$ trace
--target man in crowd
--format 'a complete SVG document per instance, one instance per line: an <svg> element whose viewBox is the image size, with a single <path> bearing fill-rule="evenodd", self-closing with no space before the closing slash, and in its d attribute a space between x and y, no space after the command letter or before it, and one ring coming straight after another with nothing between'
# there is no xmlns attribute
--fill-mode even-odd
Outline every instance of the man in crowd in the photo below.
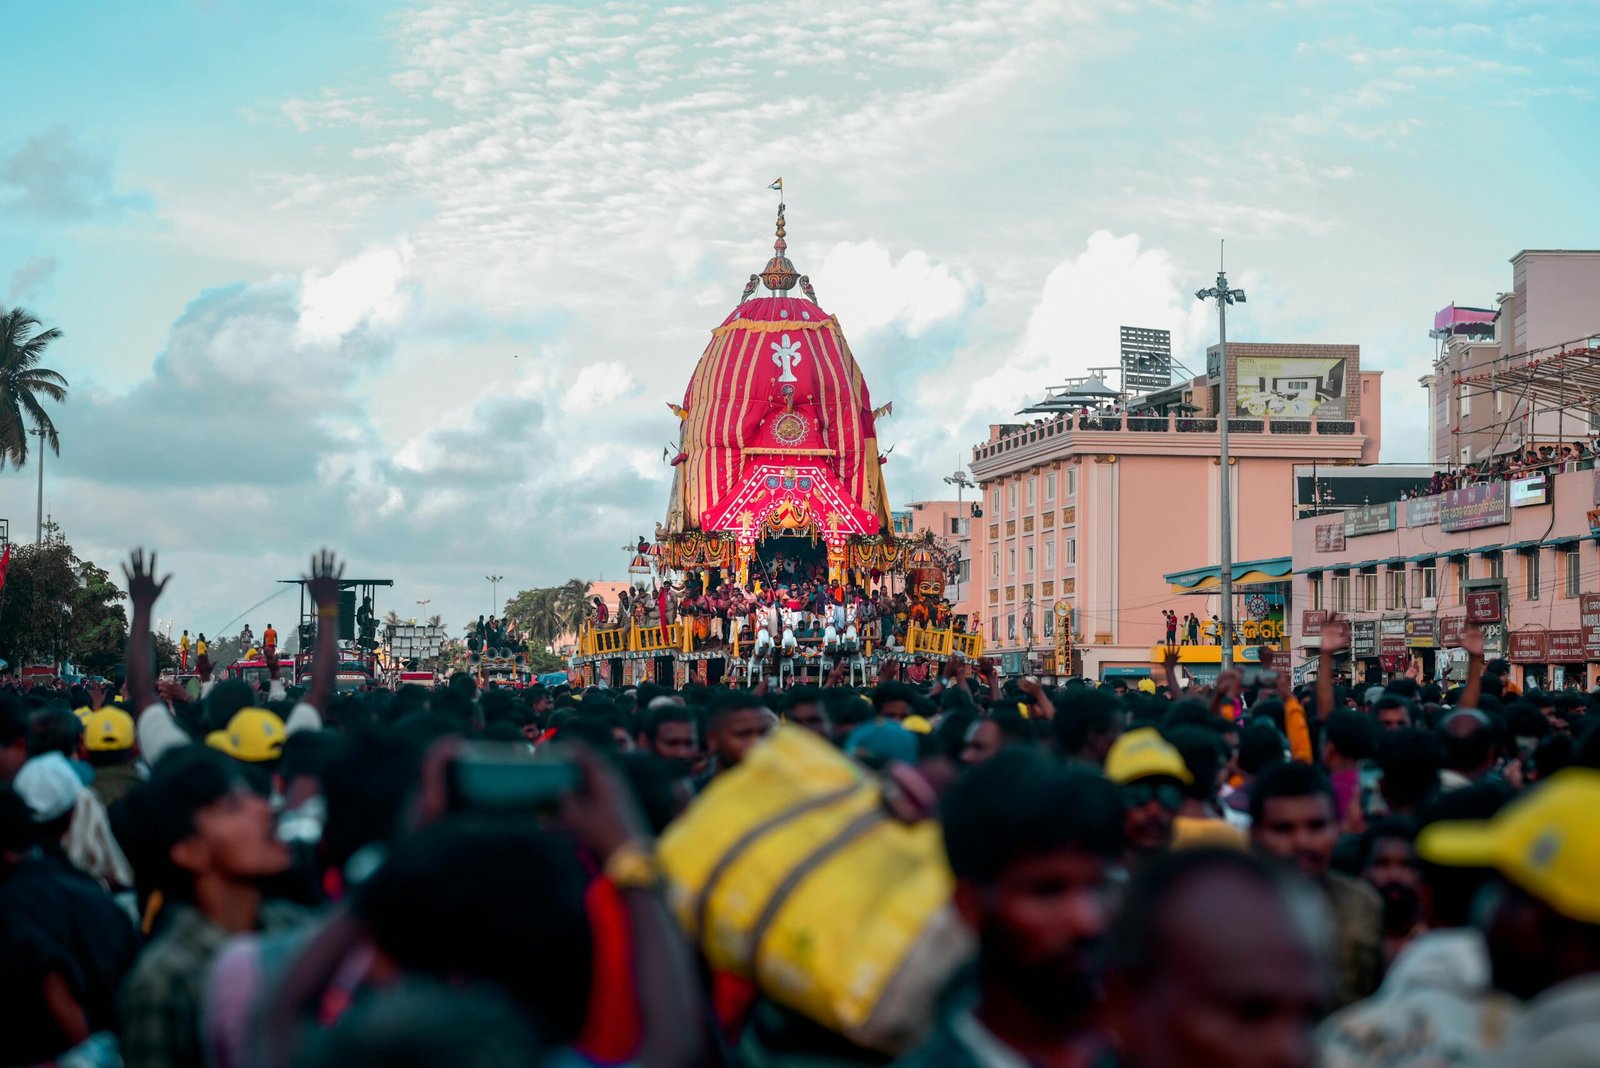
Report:
<svg viewBox="0 0 1600 1068"><path fill-rule="evenodd" d="M1109 749L1105 763L1105 775L1117 787L1124 811L1124 831L1130 867L1168 849L1172 843L1173 821L1184 800L1185 790L1194 781L1180 753L1153 728L1145 727L1121 735Z"/></svg>
<svg viewBox="0 0 1600 1068"><path fill-rule="evenodd" d="M1320 769L1298 762L1287 762L1270 769L1254 781L1251 798L1251 838L1256 851L1298 871L1323 889L1334 914L1339 947L1336 1004L1345 1006L1375 991L1383 971L1382 901L1368 884L1332 869L1332 855L1340 833L1334 789Z"/></svg>
<svg viewBox="0 0 1600 1068"><path fill-rule="evenodd" d="M694 761L698 751L696 722L692 713L672 697L662 696L653 699L643 718L643 727L638 736L638 748L659 758L669 766L685 774Z"/></svg>
<svg viewBox="0 0 1600 1068"><path fill-rule="evenodd" d="M1488 949L1482 934L1473 926L1473 909L1495 874L1487 867L1446 866L1421 859L1417 896L1420 927L1425 928L1393 960L1377 993L1327 1019L1318 1031L1319 1059L1324 1068L1362 1068L1369 1065L1406 1068L1480 1064L1503 1043L1506 1030L1518 1010L1513 999L1496 993L1491 986ZM1489 819L1504 806L1511 792L1501 784L1482 784L1442 795L1422 814L1423 830L1436 822Z"/></svg>
<svg viewBox="0 0 1600 1068"><path fill-rule="evenodd" d="M728 691L714 696L709 705L706 726L706 744L712 763L707 775L708 779L737 766L752 747L764 737L769 727L769 716L762 698L747 691Z"/></svg>
<svg viewBox="0 0 1600 1068"><path fill-rule="evenodd" d="M979 942L975 988L952 1002L925 1043L899 1064L913 1068L982 1068L989 1065L1090 1066L1107 1053L1093 1017L1110 914L1109 877L1121 850L1121 814L1115 791L1100 777L1066 767L1037 752L1011 748L975 769L953 788L944 803L944 839L956 884L954 905Z"/></svg>
<svg viewBox="0 0 1600 1068"><path fill-rule="evenodd" d="M1135 875L1113 933L1107 1016L1121 1048L1123 1068L1310 1068L1313 1052L1312 1027L1328 996L1328 976L1318 928L1327 922L1322 904L1306 887L1248 855L1232 850L1199 849L1158 856ZM1237 917L1238 922L1218 922L1224 916Z"/></svg>
<svg viewBox="0 0 1600 1068"><path fill-rule="evenodd" d="M64 789L52 801L42 796L36 800L51 807L33 808L9 787L0 786L0 1062L10 1065L50 1062L97 1035L109 1034L116 1026L115 998L137 951L137 935L131 921L94 880L70 863L60 848L55 819L71 811L70 792L80 788L70 770L62 769Z"/></svg>
<svg viewBox="0 0 1600 1068"><path fill-rule="evenodd" d="M1594 817L1600 806L1600 770L1573 767L1556 774L1487 821L1434 823L1418 840L1418 852L1428 863L1494 870L1499 875L1488 903L1480 905L1495 987L1526 1002L1521 1018L1510 1026L1497 1064L1560 1068L1593 1065L1600 1053L1600 828Z"/></svg>

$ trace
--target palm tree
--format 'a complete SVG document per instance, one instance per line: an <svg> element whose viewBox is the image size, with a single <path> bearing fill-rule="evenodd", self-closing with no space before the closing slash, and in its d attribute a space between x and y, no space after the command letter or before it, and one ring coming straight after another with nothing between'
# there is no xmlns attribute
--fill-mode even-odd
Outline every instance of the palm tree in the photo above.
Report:
<svg viewBox="0 0 1600 1068"><path fill-rule="evenodd" d="M384 621L385 625L392 627L401 625L403 622L396 611L391 609L386 614Z"/></svg>
<svg viewBox="0 0 1600 1068"><path fill-rule="evenodd" d="M573 633L577 632L584 619L589 606L588 595L589 584L582 579L574 578L554 590L561 629Z"/></svg>
<svg viewBox="0 0 1600 1068"><path fill-rule="evenodd" d="M431 627L443 627L442 618L441 616L436 614L428 618L427 625Z"/></svg>
<svg viewBox="0 0 1600 1068"><path fill-rule="evenodd" d="M38 330L39 321L20 307L0 315L0 468L8 461L21 469L29 456L28 442L29 430L24 424L24 415L49 447L59 455L59 437L52 420L39 401L39 394L59 404L67 399L68 382L60 373L37 366L47 346L62 335L59 329Z"/></svg>

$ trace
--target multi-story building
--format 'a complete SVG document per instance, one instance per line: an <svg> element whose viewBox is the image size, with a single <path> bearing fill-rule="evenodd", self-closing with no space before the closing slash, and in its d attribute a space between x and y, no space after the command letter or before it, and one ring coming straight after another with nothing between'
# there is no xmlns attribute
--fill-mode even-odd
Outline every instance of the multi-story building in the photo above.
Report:
<svg viewBox="0 0 1600 1068"><path fill-rule="evenodd" d="M1491 308L1446 307L1437 314L1431 335L1438 344L1431 373L1420 381L1428 391L1433 462L1442 467L1467 464L1539 445L1583 439L1600 430L1596 405L1575 388L1569 402L1562 399L1559 386L1545 397L1527 392L1517 378L1501 383L1498 374L1600 337L1600 250L1523 250L1512 258L1513 290L1498 295Z"/></svg>
<svg viewBox="0 0 1600 1068"><path fill-rule="evenodd" d="M1184 589L1205 589L1204 570L1218 571L1220 536L1218 412L1229 411L1234 572L1253 562L1278 575L1287 576L1295 511L1295 466L1374 463L1380 446L1381 372L1362 372L1358 345L1229 344L1227 398L1215 380L1204 376L1143 399L1136 416L1114 409L1065 412L1027 424L991 425L989 440L974 447L971 471L981 485L983 517L973 521L973 584L987 646L1009 671L1032 669L1056 676L1147 672L1164 637L1164 610L1208 618L1220 607L1215 594L1180 595L1166 576L1187 571ZM1071 663L1060 661L1057 621L1070 621Z"/></svg>
<svg viewBox="0 0 1600 1068"><path fill-rule="evenodd" d="M1375 681L1386 671L1398 670L1406 655L1419 657L1428 676L1463 678L1459 639L1469 618L1483 627L1487 655L1511 660L1514 680L1525 685L1593 687L1600 679L1600 521L1600 474L1589 459L1549 467L1516 480L1495 479L1438 495L1373 505L1295 521L1290 646L1300 664L1316 658L1323 615L1331 612L1352 622L1351 647L1334 668Z"/></svg>

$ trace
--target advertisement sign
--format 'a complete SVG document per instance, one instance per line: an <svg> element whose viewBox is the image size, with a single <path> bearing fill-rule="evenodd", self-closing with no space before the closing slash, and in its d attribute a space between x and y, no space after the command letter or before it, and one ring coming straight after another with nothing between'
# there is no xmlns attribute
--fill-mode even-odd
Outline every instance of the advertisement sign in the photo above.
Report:
<svg viewBox="0 0 1600 1068"><path fill-rule="evenodd" d="M1287 650L1265 651L1263 658L1263 666L1282 675L1289 674L1292 670L1292 656Z"/></svg>
<svg viewBox="0 0 1600 1068"><path fill-rule="evenodd" d="M1600 533L1600 508L1587 511L1587 517L1590 530L1591 533Z"/></svg>
<svg viewBox="0 0 1600 1068"><path fill-rule="evenodd" d="M1315 528L1315 551L1319 553L1334 552L1343 552L1346 547L1346 539L1345 526L1341 521L1336 523L1318 524Z"/></svg>
<svg viewBox="0 0 1600 1068"><path fill-rule="evenodd" d="M1381 658L1402 658L1406 655L1407 641L1406 626L1408 621L1401 619L1386 619L1378 621L1378 651Z"/></svg>
<svg viewBox="0 0 1600 1068"><path fill-rule="evenodd" d="M1378 642L1376 621L1356 621L1351 624L1351 655L1357 658L1370 658L1378 655Z"/></svg>
<svg viewBox="0 0 1600 1068"><path fill-rule="evenodd" d="M1582 663L1585 659L1583 630L1552 630L1547 633L1547 663Z"/></svg>
<svg viewBox="0 0 1600 1068"><path fill-rule="evenodd" d="M1440 509L1440 526L1445 533L1471 530L1508 523L1510 519L1510 509L1506 483L1500 479L1487 482L1479 482L1461 489L1445 492Z"/></svg>
<svg viewBox="0 0 1600 1068"><path fill-rule="evenodd" d="M1438 640L1440 647L1451 648L1459 647L1466 625L1466 620L1460 616L1441 616L1438 620Z"/></svg>
<svg viewBox="0 0 1600 1068"><path fill-rule="evenodd" d="M1515 631L1509 635L1510 645L1508 658L1515 663L1530 663L1541 664L1546 662L1548 653L1547 632L1542 629L1531 628Z"/></svg>
<svg viewBox="0 0 1600 1068"><path fill-rule="evenodd" d="M1586 660L1600 661L1600 594L1581 594L1580 599L1580 621Z"/></svg>
<svg viewBox="0 0 1600 1068"><path fill-rule="evenodd" d="M1308 609L1303 611L1302 616L1301 632L1303 636L1310 636L1319 635L1328 618L1328 611L1319 609L1315 610Z"/></svg>
<svg viewBox="0 0 1600 1068"><path fill-rule="evenodd" d="M1405 624L1406 643L1409 648L1437 648L1437 632L1434 618L1430 616L1407 617Z"/></svg>
<svg viewBox="0 0 1600 1068"><path fill-rule="evenodd" d="M1438 524L1440 520L1440 512L1442 501L1442 495L1435 495L1426 497L1414 498L1406 501L1406 525L1411 528Z"/></svg>
<svg viewBox="0 0 1600 1068"><path fill-rule="evenodd" d="M1235 416L1303 418L1315 417L1342 418L1347 414L1347 361L1343 359L1240 357L1235 361L1236 401Z"/></svg>
<svg viewBox="0 0 1600 1068"><path fill-rule="evenodd" d="M1500 591L1496 590L1470 590L1465 594L1466 608L1466 621L1476 623L1498 622L1502 619Z"/></svg>
<svg viewBox="0 0 1600 1068"><path fill-rule="evenodd" d="M1346 537L1391 531L1396 529L1396 503L1390 502L1385 504L1360 506L1347 509L1344 514L1344 532Z"/></svg>
<svg viewBox="0 0 1600 1068"><path fill-rule="evenodd" d="M1528 477L1514 480L1510 482L1510 507L1515 508L1547 504L1549 500L1547 478L1542 474L1536 474Z"/></svg>
<svg viewBox="0 0 1600 1068"><path fill-rule="evenodd" d="M1052 612L1046 615L1047 622L1054 619L1055 656L1058 664L1070 665L1073 647L1072 638L1072 609L1067 601L1057 601Z"/></svg>

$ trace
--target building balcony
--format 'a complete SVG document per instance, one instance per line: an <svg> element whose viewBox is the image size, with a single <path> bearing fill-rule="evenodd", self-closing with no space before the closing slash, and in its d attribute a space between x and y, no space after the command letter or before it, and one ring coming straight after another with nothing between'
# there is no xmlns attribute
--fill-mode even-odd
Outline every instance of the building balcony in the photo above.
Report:
<svg viewBox="0 0 1600 1068"><path fill-rule="evenodd" d="M1073 415L1033 425L1020 426L996 440L974 446L973 464L997 470L1013 468L1017 462L1067 451L1097 451L1159 454L1173 452L1216 453L1220 419L1214 417L1101 415ZM1268 455L1288 451L1332 458L1358 458L1363 444L1355 421L1346 419L1261 418L1234 418L1229 421L1230 442L1236 444L1243 455L1258 451Z"/></svg>

